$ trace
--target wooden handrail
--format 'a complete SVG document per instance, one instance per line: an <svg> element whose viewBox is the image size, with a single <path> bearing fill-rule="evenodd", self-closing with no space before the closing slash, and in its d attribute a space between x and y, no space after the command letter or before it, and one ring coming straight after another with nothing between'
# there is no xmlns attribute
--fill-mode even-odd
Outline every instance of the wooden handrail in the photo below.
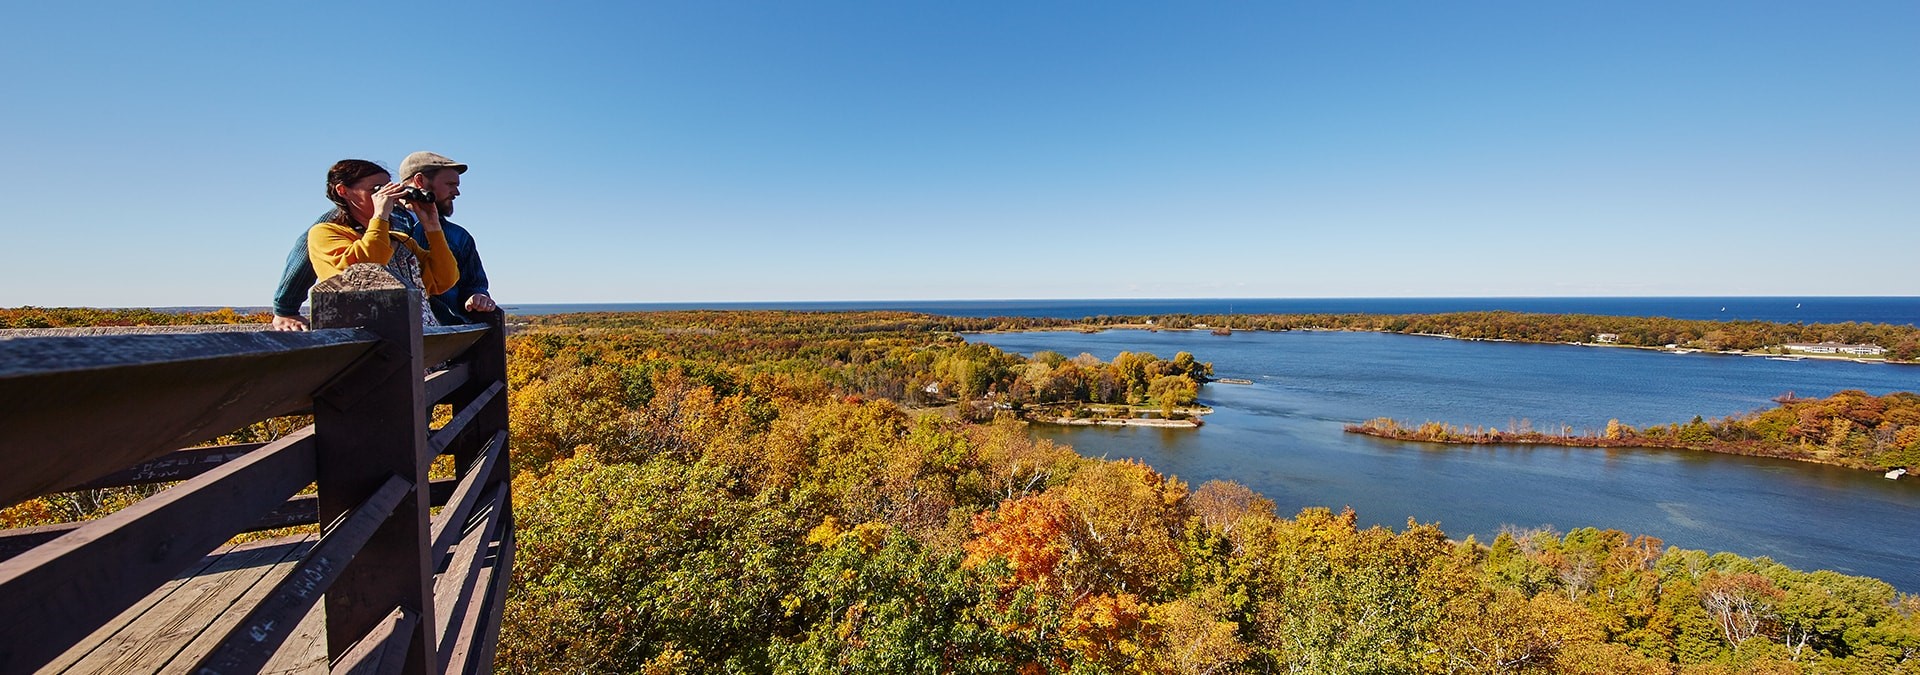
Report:
<svg viewBox="0 0 1920 675"><path fill-rule="evenodd" d="M357 265L314 288L314 332L279 333L252 326L0 331L0 507L55 492L180 482L99 520L0 531L0 672L27 672L56 662L70 666L89 651L70 646L136 627L122 610L160 601L146 596L183 571L230 569L207 556L231 538L241 531L316 522L335 523L309 548L312 536L273 558L287 576L277 586L257 585L196 646L229 637L210 653L200 646L168 669L199 661L201 672L249 672L265 664L317 600L326 602L324 643L336 672L468 673L490 670L514 545L509 482L504 325L496 313L481 325L422 329L419 291L406 287L377 265ZM263 419L311 410L316 424L273 442L178 450ZM427 469L443 449L465 470L458 480L428 481ZM434 402L452 403L456 418L430 436L426 421ZM430 518L430 506L447 504L439 519Z"/></svg>
<svg viewBox="0 0 1920 675"><path fill-rule="evenodd" d="M237 332L194 335L110 335L91 337L55 337L6 340L0 352L0 410L6 411L6 424L0 425L0 455L8 469L0 474L0 506L100 478L128 466L161 457L177 448L205 441L249 423L307 407L312 393L373 348L375 336L357 328L303 333Z"/></svg>
<svg viewBox="0 0 1920 675"><path fill-rule="evenodd" d="M443 363L463 353L488 333L486 325L466 325L422 328L421 354L423 362L430 366Z"/></svg>

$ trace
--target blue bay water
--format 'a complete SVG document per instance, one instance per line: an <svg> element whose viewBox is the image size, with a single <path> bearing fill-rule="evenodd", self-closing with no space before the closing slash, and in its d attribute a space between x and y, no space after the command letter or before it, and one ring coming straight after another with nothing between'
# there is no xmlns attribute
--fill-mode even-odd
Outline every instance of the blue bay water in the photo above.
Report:
<svg viewBox="0 0 1920 675"><path fill-rule="evenodd" d="M1195 486L1213 478L1239 481L1274 500L1285 514L1310 506L1353 507L1363 522L1401 528L1409 517L1438 524L1454 538L1473 534L1486 541L1503 527L1610 528L1658 537L1672 546L1771 557L1792 566L1879 577L1910 593L1920 589L1920 480L1886 481L1877 473L1788 461L1670 450L1438 445L1396 442L1343 433L1342 426L1376 417L1502 427L1525 420L1538 429L1602 429L1610 417L1637 426L1719 417L1764 408L1783 392L1816 398L1849 388L1876 394L1920 389L1920 366L1669 353L1635 349L1458 341L1405 335L1345 332L1241 332L1219 337L1206 332L1121 330L1089 334L1067 331L967 335L968 339L1023 353L1046 350L1111 359L1121 351L1148 351L1167 358L1182 350L1215 364L1217 376L1250 379L1254 385L1207 384L1200 399L1216 410L1199 430L1032 426L1033 433L1063 442L1090 456L1138 458Z"/></svg>
<svg viewBox="0 0 1920 675"><path fill-rule="evenodd" d="M1790 323L1836 323L1850 321L1914 325L1920 321L1920 297L1631 297L1627 298L1350 298L1288 299L1150 299L875 301L722 303L599 303L510 305L508 309L512 314L529 315L587 312L659 311L696 309L834 311L895 310L964 317L1018 316L1075 319L1097 316L1183 314L1284 314L1351 313L1394 314L1505 310L1523 312L1628 316L1654 316L1702 320L1759 320Z"/></svg>

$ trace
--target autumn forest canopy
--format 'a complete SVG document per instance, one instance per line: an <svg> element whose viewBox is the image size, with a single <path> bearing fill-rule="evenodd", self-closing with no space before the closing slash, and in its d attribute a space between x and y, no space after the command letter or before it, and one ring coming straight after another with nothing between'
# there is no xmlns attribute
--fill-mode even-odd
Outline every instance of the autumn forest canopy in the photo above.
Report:
<svg viewBox="0 0 1920 675"><path fill-rule="evenodd" d="M1402 528L1360 527L1354 513L1311 508L1292 514L1235 482L1192 485L1137 462L1094 459L1026 433L1024 407L1105 403L1147 406L1185 404L1212 374L1203 354L1127 354L1111 361L1061 354L1014 355L959 339L954 332L1067 326L1051 319L963 319L890 312L667 312L533 317L508 340L518 547L498 666L511 673L749 672L1190 673L1920 673L1920 600L1876 579L1790 569L1768 559L1670 548L1653 538L1612 530L1510 530L1490 542L1452 540L1416 515ZM1270 318L1268 328L1314 327L1540 338L1602 329L1638 340L1813 340L1876 341L1893 349L1914 339L1911 327L1739 326L1699 322L1475 313L1429 317ZM1850 443L1828 420L1875 413L1879 422L1911 408L1907 400L1846 400L1755 421L1751 431ZM21 310L0 310L8 325L53 319ZM32 524L18 507L0 514L6 525ZM1205 319L1156 317L1161 327Z"/></svg>
<svg viewBox="0 0 1920 675"><path fill-rule="evenodd" d="M1603 530L1511 532L1491 542L1451 541L1437 528L1410 521L1405 529L1359 528L1353 514L1314 509L1287 515L1241 485L1218 482L1193 487L1138 463L1095 460L1027 435L1008 410L960 405L970 396L1007 396L1074 359L1044 354L1026 359L958 341L947 331L1011 327L994 322L879 313L803 314L767 312L542 317L513 343L514 424L524 533L502 666L520 672L675 670L938 672L1559 672L1568 673L1899 672L1920 669L1920 602L1872 579L1789 569L1767 560L1668 548L1650 538ZM1136 380L1104 395L1134 396ZM930 388L956 396L952 401L925 398Z"/></svg>

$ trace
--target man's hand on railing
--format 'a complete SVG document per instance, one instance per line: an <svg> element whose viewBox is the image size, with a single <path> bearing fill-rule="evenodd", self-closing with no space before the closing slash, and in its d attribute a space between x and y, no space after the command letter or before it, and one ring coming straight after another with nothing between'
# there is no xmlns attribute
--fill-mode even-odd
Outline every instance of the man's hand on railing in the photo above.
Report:
<svg viewBox="0 0 1920 675"><path fill-rule="evenodd" d="M297 316L281 316L275 315L272 320L272 330L279 331L304 331L309 330L309 326L304 318Z"/></svg>
<svg viewBox="0 0 1920 675"><path fill-rule="evenodd" d="M487 294L476 293L468 298L465 304L465 310L473 312L490 312L495 311L497 307L494 301Z"/></svg>

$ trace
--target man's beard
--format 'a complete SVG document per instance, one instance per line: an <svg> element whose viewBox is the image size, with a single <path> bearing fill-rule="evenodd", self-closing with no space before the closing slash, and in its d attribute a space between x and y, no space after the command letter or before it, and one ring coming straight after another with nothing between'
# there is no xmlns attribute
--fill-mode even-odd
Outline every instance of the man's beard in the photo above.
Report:
<svg viewBox="0 0 1920 675"><path fill-rule="evenodd" d="M442 202L438 202L436 205L439 215L444 216L451 216L454 210L452 200Z"/></svg>

